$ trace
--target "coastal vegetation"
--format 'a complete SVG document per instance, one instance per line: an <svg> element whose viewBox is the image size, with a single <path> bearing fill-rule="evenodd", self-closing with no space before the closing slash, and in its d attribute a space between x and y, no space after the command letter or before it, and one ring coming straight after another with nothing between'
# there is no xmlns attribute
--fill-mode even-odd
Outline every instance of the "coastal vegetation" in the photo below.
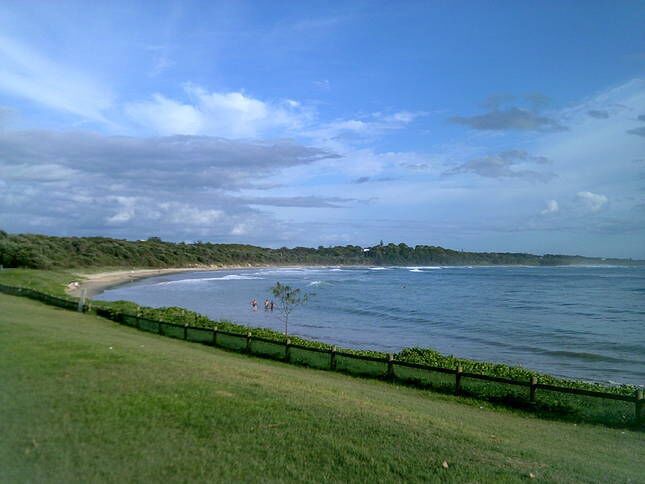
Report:
<svg viewBox="0 0 645 484"><path fill-rule="evenodd" d="M578 264L644 264L645 262L626 259L610 259L563 255L535 255L523 253L470 252L447 249L438 246L420 245L412 247L402 243L379 244L365 248L354 245L315 248L299 247L266 248L241 244L220 244L207 242L179 243L167 242L153 236L145 240L133 241L100 237L61 237L27 234L9 234L0 230L0 264L6 267L18 267L40 269L87 268L98 267L145 267L152 268L227 265L278 265L282 264L341 265L515 265L544 266Z"/></svg>
<svg viewBox="0 0 645 484"><path fill-rule="evenodd" d="M3 410L0 422L0 481L195 481L362 481L521 482L532 478L557 482L634 482L641 479L645 445L642 432L531 418L512 409L494 408L482 402L333 373L301 368L141 332L89 315L62 311L22 298L0 295L0 404Z"/></svg>

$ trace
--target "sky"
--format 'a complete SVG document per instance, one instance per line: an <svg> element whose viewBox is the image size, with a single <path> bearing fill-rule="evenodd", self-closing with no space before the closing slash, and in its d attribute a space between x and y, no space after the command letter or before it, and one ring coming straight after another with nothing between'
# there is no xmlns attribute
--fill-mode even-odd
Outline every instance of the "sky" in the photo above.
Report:
<svg viewBox="0 0 645 484"><path fill-rule="evenodd" d="M239 242L276 247L393 243L439 245L461 250L580 254L592 256L645 258L645 2L641 1L530 1L179 2L5 2L0 3L0 227L4 231L140 239L156 236L173 241Z"/></svg>

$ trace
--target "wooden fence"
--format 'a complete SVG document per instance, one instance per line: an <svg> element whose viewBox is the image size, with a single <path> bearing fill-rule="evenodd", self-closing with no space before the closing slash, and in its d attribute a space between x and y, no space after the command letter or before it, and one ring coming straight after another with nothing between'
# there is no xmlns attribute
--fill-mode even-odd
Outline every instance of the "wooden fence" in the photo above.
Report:
<svg viewBox="0 0 645 484"><path fill-rule="evenodd" d="M97 315L134 328L176 338L280 360L289 363L302 364L332 371L343 371L376 377L393 381L423 381L423 378L411 378L401 374L401 370L416 370L428 374L443 374L442 384L430 385L449 390L456 395L469 395L474 392L464 391L464 381L468 379L523 389L517 397L525 400L530 405L535 405L538 401L539 391L586 397L623 402L634 405L634 421L638 426L643 420L642 410L644 403L643 390L639 389L633 395L629 395L540 383L536 377L523 381L483 374L464 372L462 367L450 368L438 367L419 363L397 360L390 353L385 357L378 357L337 350L336 347L325 349L292 343L290 339L280 340L256 336L249 332L244 334L222 330L217 327L211 329L178 324L149 319L102 308L91 309L90 304L82 304L78 301L56 297L32 289L9 286L0 284L0 292L12 295L27 297L61 308L86 312L90 310ZM374 363L380 366L376 369L369 369L348 365L339 366L339 358L350 361ZM294 355L294 350L320 356L316 361ZM265 344L264 349L260 348L260 344Z"/></svg>

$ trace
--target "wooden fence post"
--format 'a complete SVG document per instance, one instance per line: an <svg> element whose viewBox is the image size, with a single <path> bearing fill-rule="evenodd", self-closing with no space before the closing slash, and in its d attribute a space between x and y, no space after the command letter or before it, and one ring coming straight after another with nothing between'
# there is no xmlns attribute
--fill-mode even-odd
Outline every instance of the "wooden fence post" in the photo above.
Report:
<svg viewBox="0 0 645 484"><path fill-rule="evenodd" d="M290 349L291 344L291 340L289 339L287 339L285 345L285 361L288 363L290 363L291 357L291 347Z"/></svg>
<svg viewBox="0 0 645 484"><path fill-rule="evenodd" d="M214 347L217 346L217 340L218 328L219 327L215 326L213 328L213 333L212 342Z"/></svg>
<svg viewBox="0 0 645 484"><path fill-rule="evenodd" d="M334 346L333 345L330 351L330 370L335 371L336 369L336 347Z"/></svg>
<svg viewBox="0 0 645 484"><path fill-rule="evenodd" d="M462 366L458 366L456 370L455 377L455 395L459 396L461 393L461 381L463 370Z"/></svg>
<svg viewBox="0 0 645 484"><path fill-rule="evenodd" d="M387 378L390 380L394 380L394 367L393 356L391 353L387 353Z"/></svg>
<svg viewBox="0 0 645 484"><path fill-rule="evenodd" d="M644 390L640 389L636 391L635 406L635 416L636 424L640 424L642 417L643 395L643 391Z"/></svg>
<svg viewBox="0 0 645 484"><path fill-rule="evenodd" d="M86 289L82 289L80 299L79 297L78 306L78 312L84 312L84 308L86 297Z"/></svg>
<svg viewBox="0 0 645 484"><path fill-rule="evenodd" d="M248 353L251 353L251 340L252 336L251 332L248 332L246 338L246 347L245 351Z"/></svg>
<svg viewBox="0 0 645 484"><path fill-rule="evenodd" d="M530 396L529 401L531 404L535 404L536 402L537 379L537 377L531 375L530 382Z"/></svg>
<svg viewBox="0 0 645 484"><path fill-rule="evenodd" d="M185 324L184 327L184 336L183 334L184 340L187 340L188 324Z"/></svg>

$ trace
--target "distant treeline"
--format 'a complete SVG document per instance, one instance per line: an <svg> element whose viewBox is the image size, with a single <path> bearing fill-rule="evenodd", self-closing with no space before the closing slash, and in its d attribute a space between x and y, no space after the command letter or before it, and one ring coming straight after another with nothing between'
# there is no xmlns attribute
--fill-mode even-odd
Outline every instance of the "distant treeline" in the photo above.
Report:
<svg viewBox="0 0 645 484"><path fill-rule="evenodd" d="M540 266L586 264L643 265L645 261L633 261L629 259L606 259L561 255L536 255L521 253L486 253L457 251L435 246L419 245L412 247L402 244L381 244L365 249L354 245L312 248L302 247L273 249L241 244L191 243L176 243L166 242L156 237L141 241L131 241L100 237L61 237L27 234L9 234L0 230L0 263L5 267L19 267L41 269L54 269L92 267L182 267L204 265L278 265L282 264L375 265L523 265Z"/></svg>

